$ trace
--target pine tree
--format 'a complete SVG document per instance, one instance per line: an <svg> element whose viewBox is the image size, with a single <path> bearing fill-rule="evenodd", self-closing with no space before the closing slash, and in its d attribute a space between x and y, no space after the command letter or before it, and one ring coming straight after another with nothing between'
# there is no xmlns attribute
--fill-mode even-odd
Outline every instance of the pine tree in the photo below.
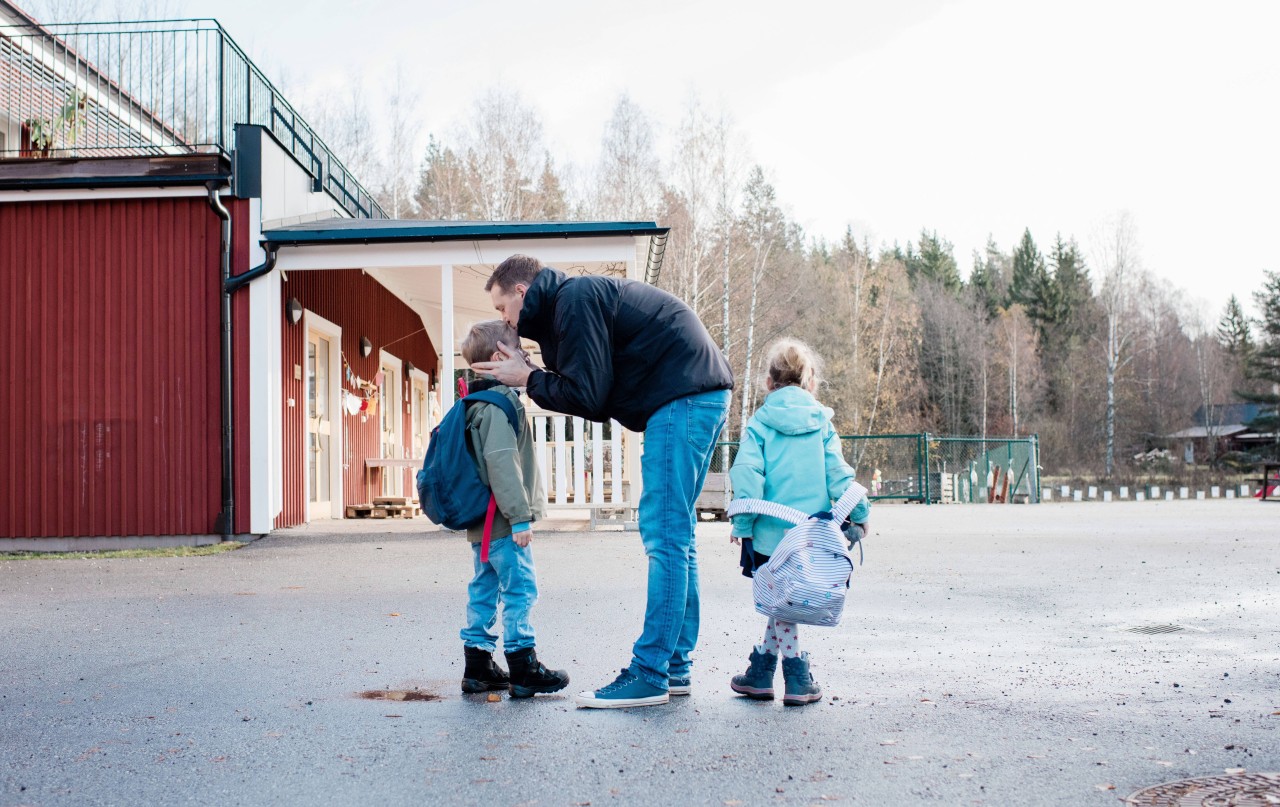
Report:
<svg viewBox="0 0 1280 807"><path fill-rule="evenodd" d="M425 159L415 197L420 217L430 220L456 220L474 218L476 214L469 202L469 183L464 162L450 148L443 146L432 136L429 140Z"/></svg>
<svg viewBox="0 0 1280 807"><path fill-rule="evenodd" d="M1267 271L1263 289L1254 293L1255 302L1262 315L1258 321L1260 333L1258 343L1247 360L1246 371L1249 378L1271 385L1270 391L1263 393L1247 393L1242 395L1246 400L1263 404L1263 409L1255 419L1248 424L1254 431L1280 435L1280 279L1280 272ZM1274 457L1280 457L1280 437L1279 435L1267 453Z"/></svg>
<svg viewBox="0 0 1280 807"><path fill-rule="evenodd" d="M1053 322L1057 304L1057 292L1042 256L1027 228L1012 257L1012 273L1007 307L1022 305L1036 329L1042 350L1046 342L1048 327Z"/></svg>
<svg viewBox="0 0 1280 807"><path fill-rule="evenodd" d="M995 319L1004 306L1008 292L1008 257L1000 252L993 238L989 235L984 256L974 252L974 268L970 275L969 286L972 294L985 310L989 321Z"/></svg>
<svg viewBox="0 0 1280 807"><path fill-rule="evenodd" d="M1223 314L1218 323L1217 336L1219 345L1237 360L1246 361L1253 350L1253 339L1249 322L1237 297L1233 294L1229 299Z"/></svg>
<svg viewBox="0 0 1280 807"><path fill-rule="evenodd" d="M914 282L921 278L936 281L952 292L958 290L962 284L951 243L939 237L936 232L922 230L918 253L908 244L905 260L909 276Z"/></svg>
<svg viewBox="0 0 1280 807"><path fill-rule="evenodd" d="M1088 271L1083 258L1074 239L1065 243L1059 233L1049 260L1053 266L1053 283L1055 290L1054 326L1068 337L1079 335L1084 315L1092 296Z"/></svg>
<svg viewBox="0 0 1280 807"><path fill-rule="evenodd" d="M1046 272L1044 260L1027 228L1012 255L1012 271L1009 292L1008 304L1021 304L1027 307L1034 296L1034 292L1041 274Z"/></svg>

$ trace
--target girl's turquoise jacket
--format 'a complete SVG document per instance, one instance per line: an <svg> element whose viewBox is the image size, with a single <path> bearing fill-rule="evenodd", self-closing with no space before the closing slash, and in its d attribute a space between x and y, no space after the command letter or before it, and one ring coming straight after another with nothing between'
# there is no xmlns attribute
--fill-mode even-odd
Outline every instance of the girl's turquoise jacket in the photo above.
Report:
<svg viewBox="0 0 1280 807"><path fill-rule="evenodd" d="M855 476L853 470L844 460L839 437L831 423L833 410L823 406L807 391L794 385L773 391L747 423L730 475L734 499L756 498L787 505L807 513L826 511L843 494ZM742 514L733 517L733 535L741 537L752 537L754 551L770 556L790 524L772 517ZM854 523L865 523L869 516L869 506L865 498L854 509L850 517Z"/></svg>

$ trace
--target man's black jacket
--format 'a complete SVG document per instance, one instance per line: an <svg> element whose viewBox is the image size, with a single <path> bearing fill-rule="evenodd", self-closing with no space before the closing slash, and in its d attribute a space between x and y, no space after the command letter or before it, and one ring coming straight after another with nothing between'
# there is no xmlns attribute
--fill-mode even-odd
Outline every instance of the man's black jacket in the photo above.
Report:
<svg viewBox="0 0 1280 807"><path fill-rule="evenodd" d="M613 418L632 431L643 431L651 415L661 406L687 395L733 388L733 376L724 357L692 310L675 296L640 282L599 276L569 277L559 270L544 267L526 292L518 323L518 335L538 342L547 371L534 371L526 384L529 396L543 408L599 421Z"/></svg>

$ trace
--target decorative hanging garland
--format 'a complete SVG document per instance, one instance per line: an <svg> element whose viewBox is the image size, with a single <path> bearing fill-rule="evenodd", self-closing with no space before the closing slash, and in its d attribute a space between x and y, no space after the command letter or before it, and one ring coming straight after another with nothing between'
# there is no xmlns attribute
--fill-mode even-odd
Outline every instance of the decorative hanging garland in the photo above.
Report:
<svg viewBox="0 0 1280 807"><path fill-rule="evenodd" d="M343 408L350 416L362 413L368 416L375 416L377 411L379 388L385 377L381 369L372 381L364 379L353 371L344 352L340 352L346 384L351 386L354 390L343 389Z"/></svg>

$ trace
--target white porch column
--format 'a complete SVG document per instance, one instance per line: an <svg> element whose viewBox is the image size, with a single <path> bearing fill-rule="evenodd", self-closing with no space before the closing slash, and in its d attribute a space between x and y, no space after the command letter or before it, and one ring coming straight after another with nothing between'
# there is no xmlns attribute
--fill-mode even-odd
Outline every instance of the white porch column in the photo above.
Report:
<svg viewBox="0 0 1280 807"><path fill-rule="evenodd" d="M249 361L249 442L250 466L249 493L250 533L264 534L272 531L275 517L283 507L283 451L281 359L282 283L279 271L274 271L249 284L249 342L251 346ZM261 200L253 198L250 202L251 237L250 265L261 265L267 256L260 244Z"/></svg>
<svg viewBox="0 0 1280 807"><path fill-rule="evenodd" d="M453 264L443 264L441 268L441 368L440 379L442 411L441 418L450 410L454 402L456 393L455 386L454 302L453 281Z"/></svg>
<svg viewBox="0 0 1280 807"><path fill-rule="evenodd" d="M643 449L643 433L626 430L623 435L626 464L627 480L629 487L628 503L634 514L636 527L638 530L638 510L643 487L641 457Z"/></svg>

